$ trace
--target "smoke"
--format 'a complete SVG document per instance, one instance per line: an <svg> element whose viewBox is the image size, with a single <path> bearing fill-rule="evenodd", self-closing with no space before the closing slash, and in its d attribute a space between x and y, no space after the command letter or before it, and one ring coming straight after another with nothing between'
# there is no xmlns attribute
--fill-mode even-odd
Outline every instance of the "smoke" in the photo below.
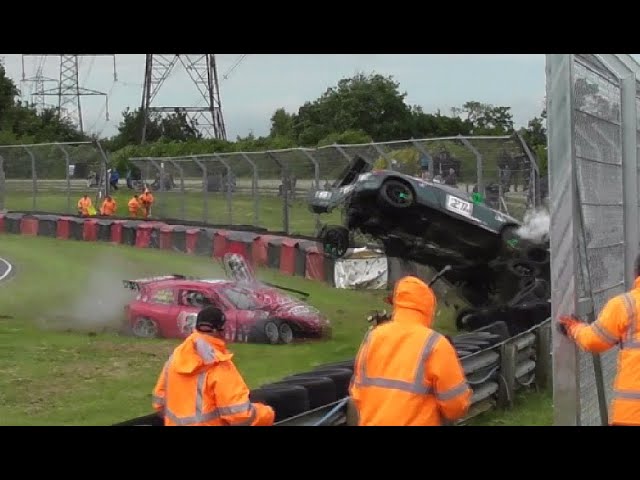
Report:
<svg viewBox="0 0 640 480"><path fill-rule="evenodd" d="M544 209L539 209L526 212L524 217L522 226L516 231L516 234L523 239L537 243L543 243L547 241L549 237L550 225L550 216L548 211Z"/></svg>
<svg viewBox="0 0 640 480"><path fill-rule="evenodd" d="M111 253L99 254L89 266L89 276L79 280L75 285L76 290L70 300L66 302L58 309L54 311L51 317L42 320L47 328L60 328L92 332L96 332L120 329L124 316L124 307L133 297L133 293L123 287L122 280L127 278L131 268L123 258Z"/></svg>

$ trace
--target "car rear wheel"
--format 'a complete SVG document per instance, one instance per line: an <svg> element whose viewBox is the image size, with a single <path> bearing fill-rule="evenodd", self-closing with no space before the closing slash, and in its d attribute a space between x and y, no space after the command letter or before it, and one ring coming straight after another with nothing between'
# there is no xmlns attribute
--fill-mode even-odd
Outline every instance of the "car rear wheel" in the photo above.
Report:
<svg viewBox="0 0 640 480"><path fill-rule="evenodd" d="M412 188L405 182L393 179L389 179L384 182L381 187L379 193L380 199L384 205L397 209L404 209L412 206L415 201L415 196Z"/></svg>
<svg viewBox="0 0 640 480"><path fill-rule="evenodd" d="M279 325L279 335L280 341L284 344L290 344L293 340L294 336L293 331L291 327L288 323L284 322Z"/></svg>
<svg viewBox="0 0 640 480"><path fill-rule="evenodd" d="M347 228L340 226L327 226L322 230L320 237L324 252L335 258L342 258L347 252L350 245L350 233Z"/></svg>
<svg viewBox="0 0 640 480"><path fill-rule="evenodd" d="M159 335L159 329L157 324L155 321L145 317L141 317L136 319L132 327L132 332L134 336L142 338L157 338Z"/></svg>

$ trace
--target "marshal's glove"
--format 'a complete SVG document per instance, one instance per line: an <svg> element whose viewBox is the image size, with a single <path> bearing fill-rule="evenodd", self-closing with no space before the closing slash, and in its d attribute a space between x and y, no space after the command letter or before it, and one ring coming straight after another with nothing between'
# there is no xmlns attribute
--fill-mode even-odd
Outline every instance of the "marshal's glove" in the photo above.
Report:
<svg viewBox="0 0 640 480"><path fill-rule="evenodd" d="M558 330L564 335L570 337L573 329L577 326L583 323L579 318L574 315L564 315L559 318L558 323Z"/></svg>

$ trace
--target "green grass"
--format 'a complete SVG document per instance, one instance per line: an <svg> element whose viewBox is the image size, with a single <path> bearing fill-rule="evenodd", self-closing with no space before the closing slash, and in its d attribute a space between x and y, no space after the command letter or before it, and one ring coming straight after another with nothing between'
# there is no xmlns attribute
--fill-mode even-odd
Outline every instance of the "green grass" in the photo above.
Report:
<svg viewBox="0 0 640 480"><path fill-rule="evenodd" d="M108 331L119 323L126 293L119 280L133 276L180 272L193 275L221 275L223 270L212 260L164 251L135 249L131 247L9 235L0 236L0 254L15 264L15 276L0 288L1 314L12 318L0 320L0 425L105 425L146 413L150 410L150 394L163 363L178 340L145 340L122 337ZM302 289L310 293L309 302L329 316L334 326L334 337L330 341L284 346L231 344L238 366L250 386L254 387L312 367L320 363L343 360L354 356L367 326L365 316L371 309L384 308L382 293L337 290L299 277L287 277L268 271L259 271L260 278L286 286ZM451 311L441 310L435 324L439 330L453 334ZM102 299L112 299L113 303L98 303Z"/></svg>
<svg viewBox="0 0 640 480"><path fill-rule="evenodd" d="M472 426L553 426L553 416L552 395L550 391L545 391L533 392L529 391L517 395L513 407L507 410L493 410L482 414L472 419L468 424Z"/></svg>

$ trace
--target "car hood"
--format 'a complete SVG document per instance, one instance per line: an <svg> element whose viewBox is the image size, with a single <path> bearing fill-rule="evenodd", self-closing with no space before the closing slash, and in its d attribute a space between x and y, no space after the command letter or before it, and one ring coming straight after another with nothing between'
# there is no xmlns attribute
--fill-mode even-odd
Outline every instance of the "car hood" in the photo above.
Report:
<svg viewBox="0 0 640 480"><path fill-rule="evenodd" d="M314 307L302 301L285 294L275 289L269 288L256 288L253 292L255 298L261 309L267 311L273 315L280 316L284 318L293 318L316 317L321 316L320 312Z"/></svg>

